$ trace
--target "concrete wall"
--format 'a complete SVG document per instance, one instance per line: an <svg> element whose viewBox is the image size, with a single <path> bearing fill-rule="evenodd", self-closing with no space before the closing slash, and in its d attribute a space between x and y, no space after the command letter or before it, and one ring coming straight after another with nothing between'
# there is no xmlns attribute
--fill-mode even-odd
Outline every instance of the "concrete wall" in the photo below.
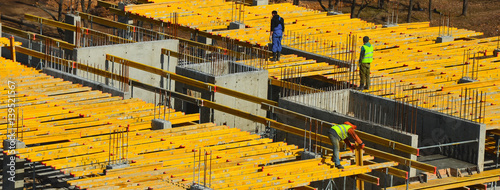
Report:
<svg viewBox="0 0 500 190"><path fill-rule="evenodd" d="M476 164L482 172L484 165L484 153L486 130L485 125L458 118L435 111L418 107L415 111L415 118L411 119L411 111L406 110L406 119L397 121L401 116L401 110L405 110L400 107L401 103L395 102L394 100L363 93L358 91L351 91L350 108L357 116L355 117L373 120L384 125L397 127L406 126L401 129L411 127L416 128L416 133L419 137L418 147L422 147L447 143L458 142L478 139L478 143L473 143L451 146L440 148L425 149L420 152L421 155L441 154L456 159L471 163ZM375 116L373 113L382 112ZM359 114L364 112L364 116ZM400 114L394 114L395 111Z"/></svg>
<svg viewBox="0 0 500 190"><path fill-rule="evenodd" d="M224 74L214 76L211 74L200 71L200 68L205 68L205 64L196 64L188 66L177 66L177 74L185 76L208 83L227 88L262 98L267 98L268 88L267 82L268 72L265 70L259 70L236 64L230 63L227 67L229 71ZM198 92L200 97L204 99L212 100L217 103L257 115L262 116L266 116L266 112L260 108L260 105L237 98L219 93L215 93L202 89L197 88L186 84L176 83L176 92L186 93L190 89ZM219 125L225 124L232 127L236 127L246 131L254 132L263 126L252 121L244 119L222 112L215 110L212 112L207 108L201 108L201 118L202 122L207 122L212 121ZM180 100L176 100L175 109L186 111L187 113L198 112L198 106L188 103L181 103Z"/></svg>
<svg viewBox="0 0 500 190"><path fill-rule="evenodd" d="M28 56L20 53L16 53L16 60L21 63L32 67L36 67L40 70L40 59L31 57ZM41 47L44 48L46 47L44 45L39 43L39 42L29 40L25 38L14 36L15 40L22 43L21 47L29 48L38 51L40 51ZM9 48L7 48L3 47L1 51L1 55L6 58L11 59L11 53ZM53 47L53 52L57 52L57 55L63 55L64 51L54 48ZM6 33L2 33L2 37L6 37L8 38L13 35L11 35Z"/></svg>
<svg viewBox="0 0 500 190"><path fill-rule="evenodd" d="M221 76L215 78L215 85L224 87L238 91L247 94L266 99L267 97L268 72L264 70L259 71L254 71L242 73L239 73ZM243 100L219 93L215 93L214 100L215 102L241 110L256 115L266 117L266 111L262 110L258 104ZM258 126L255 122L244 119L216 110L214 113L214 123L219 124L226 123L230 126L234 126L246 131L257 132Z"/></svg>
<svg viewBox="0 0 500 190"><path fill-rule="evenodd" d="M484 166L485 145L486 131L486 125L477 123L443 114L435 111L422 109L418 111L417 133L421 137L419 140L419 147L423 147L433 145L449 143L473 140L477 139L479 143L471 143L444 147L440 149L437 148L421 150L421 155L440 154L470 163L476 164L479 170L483 172Z"/></svg>
<svg viewBox="0 0 500 190"><path fill-rule="evenodd" d="M79 48L75 49L74 56L78 62L101 68L101 69L106 68L106 54L108 54L124 58L133 61L174 72L178 62L176 57L170 57L170 63L167 56L165 56L162 64L162 58L161 49L164 48L174 51L178 51L178 40L159 40L161 41L142 42L126 44ZM159 75L153 74L133 68L129 68L129 77L140 81L141 82L155 86L161 86L166 87L167 85L165 79L162 86L162 80ZM134 88L133 97L140 98L147 102L154 103L154 94L142 89ZM110 60L108 63L109 68L114 67L116 72L120 73L121 67L118 63L113 64ZM84 71L79 71L79 76L85 76L88 74ZM112 86L118 88L119 84L115 81ZM110 82L106 83L111 86ZM173 80L171 85L174 85ZM105 83L105 81L100 81Z"/></svg>

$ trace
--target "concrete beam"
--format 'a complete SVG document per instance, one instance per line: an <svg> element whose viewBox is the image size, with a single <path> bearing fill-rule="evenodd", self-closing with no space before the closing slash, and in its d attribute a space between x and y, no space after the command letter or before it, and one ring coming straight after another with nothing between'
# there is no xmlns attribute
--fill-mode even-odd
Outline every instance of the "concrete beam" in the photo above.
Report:
<svg viewBox="0 0 500 190"><path fill-rule="evenodd" d="M269 4L269 0L253 0L252 6L253 4L253 6L268 5Z"/></svg>
<svg viewBox="0 0 500 190"><path fill-rule="evenodd" d="M467 77L462 77L464 78L459 79L458 84L467 83L474 82L478 81Z"/></svg>
<svg viewBox="0 0 500 190"><path fill-rule="evenodd" d="M244 23L236 22L231 22L229 26L228 25L228 30L240 29L244 29L245 27Z"/></svg>
<svg viewBox="0 0 500 190"><path fill-rule="evenodd" d="M212 190L214 189L205 186L201 184L193 184L190 189L191 190Z"/></svg>
<svg viewBox="0 0 500 190"><path fill-rule="evenodd" d="M327 11L327 16L342 15L343 13L335 11L329 11L328 13Z"/></svg>
<svg viewBox="0 0 500 190"><path fill-rule="evenodd" d="M301 158L302 160L313 159L320 158L321 156L321 154L319 154L309 151L305 151L301 152Z"/></svg>
<svg viewBox="0 0 500 190"><path fill-rule="evenodd" d="M114 164L108 165L106 166L106 170L118 169L130 167L130 165L126 163L121 163L119 164Z"/></svg>
<svg viewBox="0 0 500 190"><path fill-rule="evenodd" d="M437 36L436 43L450 42L454 41L454 37L452 36L439 36L438 38Z"/></svg>
<svg viewBox="0 0 500 190"><path fill-rule="evenodd" d="M169 121L168 121L161 119L153 119L151 123L152 129L155 130L169 129L172 128L172 123Z"/></svg>
<svg viewBox="0 0 500 190"><path fill-rule="evenodd" d="M396 24L385 24L387 25L383 25L382 28L386 28L395 27L399 26Z"/></svg>

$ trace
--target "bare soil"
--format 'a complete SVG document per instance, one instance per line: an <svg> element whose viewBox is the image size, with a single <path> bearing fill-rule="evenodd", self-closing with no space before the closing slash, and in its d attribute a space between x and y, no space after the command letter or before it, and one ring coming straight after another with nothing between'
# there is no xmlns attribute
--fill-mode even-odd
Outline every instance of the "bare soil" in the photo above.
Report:
<svg viewBox="0 0 500 190"><path fill-rule="evenodd" d="M461 0L433 0L431 11L435 9L444 14L450 15L452 27L461 28L482 32L483 32L485 37L499 36L500 24L500 0L469 0L468 15L466 16L461 16L463 1ZM392 12L387 3L382 9L378 9L378 0L372 0L373 2L361 12L360 19L379 24L383 24L386 23ZM429 22L428 5L429 0L414 0L414 5L419 4L423 11L413 11L412 16L412 22ZM398 19L399 23L406 23L408 14L409 0L393 0L397 5L399 2ZM299 6L302 6L311 9L324 11L317 0L300 0ZM432 16L431 26L439 26L440 14L433 11ZM351 0L345 0L341 9L345 13L350 13ZM320 0L325 7L328 7L328 0ZM360 2L365 0L357 0L358 5L355 10L355 14L358 12ZM294 0L275 0L278 2L287 2L292 3Z"/></svg>
<svg viewBox="0 0 500 190"><path fill-rule="evenodd" d="M483 32L485 37L498 36L500 28L500 0L477 0L469 1L468 16L461 16L462 8L462 0L433 0L433 5L432 10L435 9L441 13L451 15L451 23L452 27L463 28L476 31ZM48 14L36 5L43 7L49 12L57 18L57 2L60 0L0 0L0 14L20 19L22 19L24 14L26 13L49 18L53 18ZM377 0L370 0L373 2L361 12L360 19L379 24L382 24L386 22L391 12L388 4L383 8L379 9L377 6ZM415 4L419 3L423 11L413 11L412 22L420 22L429 21L428 10L428 0L414 0ZM398 19L399 23L403 23L407 21L408 0L392 0L399 4L398 9ZM312 9L324 11L317 0L300 0L300 6ZM101 16L108 16L106 11L101 8L96 8L97 0L92 0L90 13ZM81 0L64 0L63 12L69 12L75 9L75 3ZM439 26L440 14L433 12L432 17L431 26ZM350 13L351 0L345 0L341 9L345 13ZM43 34L58 37L57 30L45 29ZM22 27L17 23L3 21L4 25L13 26L18 28ZM40 29L23 26L24 30L36 31ZM292 3L293 0L271 0L271 1ZM320 0L325 7L328 7L328 0ZM120 0L105 0L109 2L116 3ZM78 11L81 11L81 6L79 5ZM354 12L356 13L359 8L359 5ZM365 0L357 0L358 3Z"/></svg>

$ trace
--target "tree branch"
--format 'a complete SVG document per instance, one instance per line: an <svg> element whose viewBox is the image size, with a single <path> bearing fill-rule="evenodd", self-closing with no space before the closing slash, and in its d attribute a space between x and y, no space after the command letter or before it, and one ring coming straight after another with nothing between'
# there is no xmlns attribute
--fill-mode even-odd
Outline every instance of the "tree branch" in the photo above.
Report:
<svg viewBox="0 0 500 190"><path fill-rule="evenodd" d="M363 0L361 5L360 6L360 7L357 13L357 16L359 19L361 11L365 8L369 6L368 5L373 1L369 0L371 1L365 0Z"/></svg>
<svg viewBox="0 0 500 190"><path fill-rule="evenodd" d="M322 8L326 11L328 11L326 7L323 5L321 0L318 0L319 3Z"/></svg>
<svg viewBox="0 0 500 190"><path fill-rule="evenodd" d="M62 11L64 3L64 0L60 0L58 4L59 8L58 9L58 21L62 21Z"/></svg>
<svg viewBox="0 0 500 190"><path fill-rule="evenodd" d="M42 6L38 4L38 2L34 5L38 8L39 8L51 16L54 20L59 21L52 13Z"/></svg>
<svg viewBox="0 0 500 190"><path fill-rule="evenodd" d="M93 0L89 0L88 3L87 9L87 13L90 12L92 1Z"/></svg>

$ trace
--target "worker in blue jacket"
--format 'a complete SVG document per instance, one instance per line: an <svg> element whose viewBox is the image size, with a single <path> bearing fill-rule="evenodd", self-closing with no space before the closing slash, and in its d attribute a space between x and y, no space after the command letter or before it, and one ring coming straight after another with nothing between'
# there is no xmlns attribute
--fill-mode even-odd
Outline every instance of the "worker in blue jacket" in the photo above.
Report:
<svg viewBox="0 0 500 190"><path fill-rule="evenodd" d="M284 23L284 19L280 17L277 13L277 11L272 11L272 15L270 33L272 40L272 45L273 59L270 60L273 61L279 61L280 56L282 49L282 47L281 42L285 27Z"/></svg>

